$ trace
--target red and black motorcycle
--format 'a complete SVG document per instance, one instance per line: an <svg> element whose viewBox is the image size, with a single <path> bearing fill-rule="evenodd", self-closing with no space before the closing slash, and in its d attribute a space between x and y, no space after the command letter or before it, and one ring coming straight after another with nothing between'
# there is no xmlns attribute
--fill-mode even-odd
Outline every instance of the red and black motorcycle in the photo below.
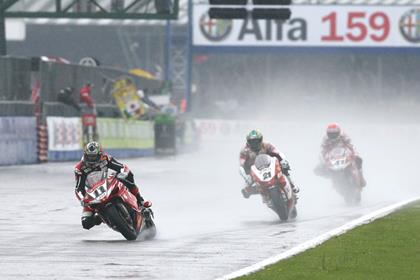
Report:
<svg viewBox="0 0 420 280"><path fill-rule="evenodd" d="M147 208L140 209L137 203L137 199L116 176L117 174L111 170L105 168L102 170L89 173L86 180L85 195L80 192L77 195L83 206L87 206L93 209L94 213L99 215L102 220L112 229L119 232L128 240L136 240L140 235L146 239L153 238L156 234L156 228L153 219L153 213L151 209Z"/></svg>
<svg viewBox="0 0 420 280"><path fill-rule="evenodd" d="M334 148L327 153L325 157L324 162L328 170L333 183L333 187L337 190L338 193L342 195L347 204L358 204L361 200L361 193L362 189L359 182L361 180L359 172L356 165L355 158L356 158L353 152L348 148L339 146Z"/></svg>
<svg viewBox="0 0 420 280"><path fill-rule="evenodd" d="M251 176L258 190L267 206L277 213L281 221L285 221L296 218L297 214L296 203L296 196L293 192L287 177L282 173L279 160L266 154L261 154L256 157L254 164L251 168Z"/></svg>

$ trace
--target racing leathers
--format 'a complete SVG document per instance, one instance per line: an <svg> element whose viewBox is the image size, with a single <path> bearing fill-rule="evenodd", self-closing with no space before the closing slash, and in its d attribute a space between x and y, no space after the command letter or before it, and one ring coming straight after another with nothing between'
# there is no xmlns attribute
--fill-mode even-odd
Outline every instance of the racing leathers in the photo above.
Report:
<svg viewBox="0 0 420 280"><path fill-rule="evenodd" d="M139 190L134 181L134 175L128 168L126 165L121 163L114 158L104 153L101 156L99 162L94 165L85 164L87 163L83 159L76 164L74 170L76 183L75 190L76 196L80 201L85 195L85 185L87 177L90 172L102 170L104 168L108 168L117 172L117 177L129 190L135 196L140 207L142 206L147 208L151 206L151 201L145 201L139 192ZM93 214L93 209L88 206L83 206L83 210L81 219L83 228L88 229L92 228L94 225L98 225L102 222L99 216Z"/></svg>
<svg viewBox="0 0 420 280"><path fill-rule="evenodd" d="M299 189L292 181L289 174L290 168L289 164L284 155L278 151L276 147L270 143L266 142L262 142L261 147L258 152L251 149L248 143L241 149L239 160L240 166L239 170L242 177L244 178L246 185L241 191L243 196L248 199L250 195L259 193L250 175L251 166L253 165L257 156L261 154L266 154L273 157L277 158L279 161L281 166L282 172L288 179L294 193L298 193Z"/></svg>
<svg viewBox="0 0 420 280"><path fill-rule="evenodd" d="M358 183L360 187L366 187L366 182L364 178L363 173L362 167L363 161L356 151L350 139L345 133L341 132L339 136L335 139L331 139L326 136L323 139L321 146L321 162L315 169L315 173L320 176L329 176L329 171L325 163L326 157L330 151L334 148L338 146L342 146L348 148L354 155L356 167L358 170L360 179Z"/></svg>

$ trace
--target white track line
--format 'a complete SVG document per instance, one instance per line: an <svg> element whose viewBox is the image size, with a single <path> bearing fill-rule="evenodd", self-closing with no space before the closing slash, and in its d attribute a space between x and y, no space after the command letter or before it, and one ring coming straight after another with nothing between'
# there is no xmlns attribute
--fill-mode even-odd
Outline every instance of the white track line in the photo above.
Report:
<svg viewBox="0 0 420 280"><path fill-rule="evenodd" d="M303 243L293 248L278 255L271 257L253 265L244 268L221 277L215 280L222 280L231 279L249 274L257 271L262 269L267 266L278 262L279 261L290 257L317 246L333 237L338 236L352 229L361 225L369 223L379 218L383 217L408 204L420 199L420 197L416 197L382 208L371 213L363 216L355 220L349 222L340 227L337 228L319 236L313 239Z"/></svg>

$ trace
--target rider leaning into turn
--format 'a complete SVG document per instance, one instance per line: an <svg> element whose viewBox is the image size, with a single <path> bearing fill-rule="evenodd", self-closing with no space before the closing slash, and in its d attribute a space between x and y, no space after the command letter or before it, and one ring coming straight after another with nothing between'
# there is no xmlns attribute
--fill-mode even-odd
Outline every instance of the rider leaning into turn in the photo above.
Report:
<svg viewBox="0 0 420 280"><path fill-rule="evenodd" d="M351 139L345 134L337 123L332 123L327 126L326 133L323 139L321 146L321 155L324 160L329 152L335 147L342 145L350 150L355 156L355 160L356 166L359 172L360 180L359 184L361 188L366 186L366 182L363 176L362 165L363 161L361 157L357 153L354 147L351 142ZM327 175L328 171L322 162L315 170L317 174L322 175Z"/></svg>
<svg viewBox="0 0 420 280"><path fill-rule="evenodd" d="M151 207L151 202L143 199L139 192L139 190L134 181L134 175L128 168L126 165L119 162L114 158L104 152L100 144L96 142L91 142L86 145L82 159L75 166L75 174L76 186L75 188L76 196L80 199L78 195L79 191L84 197L85 193L85 185L87 176L90 172L103 170L105 168L111 169L117 172L117 177L129 190L136 198L140 208L142 207L147 208ZM93 215L93 211L89 206L84 206L81 220L83 228L88 229L92 228L95 225L99 225L101 222L100 216Z"/></svg>
<svg viewBox="0 0 420 280"><path fill-rule="evenodd" d="M249 132L246 138L246 145L242 149L240 153L240 174L245 179L246 185L241 191L244 197L247 198L251 195L259 193L250 175L250 170L256 158L260 154L266 154L273 157L276 157L280 162L283 174L287 177L289 181L293 191L295 194L299 192L299 188L294 184L290 178L289 172L290 168L288 161L285 158L283 154L279 152L275 146L267 142L263 142L263 136L259 130L253 130Z"/></svg>

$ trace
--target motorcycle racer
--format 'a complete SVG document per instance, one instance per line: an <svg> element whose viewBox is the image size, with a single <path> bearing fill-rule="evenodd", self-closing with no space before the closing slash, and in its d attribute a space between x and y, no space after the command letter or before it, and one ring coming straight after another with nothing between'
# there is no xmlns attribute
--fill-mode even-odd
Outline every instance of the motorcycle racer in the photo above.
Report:
<svg viewBox="0 0 420 280"><path fill-rule="evenodd" d="M257 156L261 154L266 154L273 157L277 158L281 165L282 173L286 176L289 181L293 191L295 194L299 192L299 189L292 181L289 173L290 169L289 162L285 158L284 154L280 153L275 146L268 142L263 142L263 137L262 133L258 130L254 129L247 134L246 139L246 145L241 149L240 154L239 160L240 166L239 170L242 177L244 178L246 185L241 191L244 198L249 198L251 195L259 193L256 187L250 174L250 170Z"/></svg>
<svg viewBox="0 0 420 280"><path fill-rule="evenodd" d="M140 195L139 190L134 181L134 174L128 169L127 165L121 163L111 156L103 152L101 145L97 142L92 141L85 146L82 159L76 164L74 170L76 183L75 190L76 196L80 201L81 199L78 194L80 192L84 197L85 193L85 185L87 177L90 172L103 170L105 168L109 168L117 172L117 177L129 190L136 198L139 208L149 208L152 204L150 201L146 200ZM98 225L102 222L100 217L97 215L93 215L93 211L89 206L84 206L81 219L82 225L84 229L89 229L96 225Z"/></svg>
<svg viewBox="0 0 420 280"><path fill-rule="evenodd" d="M321 146L321 158L322 162L315 168L315 173L321 176L328 176L328 170L325 164L327 154L334 148L340 145L348 148L354 155L355 159L355 163L358 170L360 179L358 183L360 187L365 187L366 183L363 174L362 166L363 162L362 158L359 156L351 142L351 140L342 130L340 126L336 123L332 123L327 126L326 133L323 139Z"/></svg>

